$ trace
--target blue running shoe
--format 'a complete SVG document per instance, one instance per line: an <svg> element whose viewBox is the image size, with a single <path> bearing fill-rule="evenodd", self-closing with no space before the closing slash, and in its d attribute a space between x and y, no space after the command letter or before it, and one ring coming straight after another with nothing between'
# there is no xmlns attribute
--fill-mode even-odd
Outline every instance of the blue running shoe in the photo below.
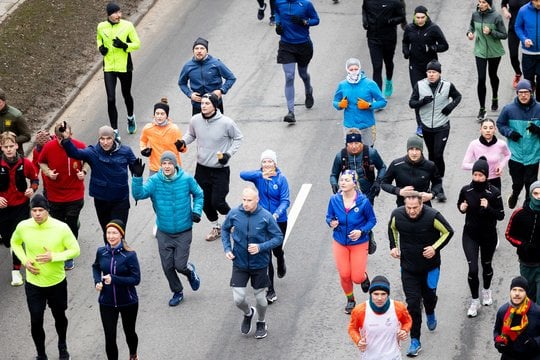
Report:
<svg viewBox="0 0 540 360"><path fill-rule="evenodd" d="M128 125L127 130L129 134L135 134L137 130L137 126L136 122L135 115L131 115L133 116L128 116L127 119Z"/></svg>
<svg viewBox="0 0 540 360"><path fill-rule="evenodd" d="M387 80L389 79L385 80L384 89L384 96L387 98L392 96L393 92L393 84L392 80Z"/></svg>
<svg viewBox="0 0 540 360"><path fill-rule="evenodd" d="M172 297L169 302L169 306L176 306L180 304L180 303L183 299L183 292L181 291L177 292L174 292Z"/></svg>
<svg viewBox="0 0 540 360"><path fill-rule="evenodd" d="M416 135L422 138L423 138L423 131L421 126L417 126L416 133Z"/></svg>
<svg viewBox="0 0 540 360"><path fill-rule="evenodd" d="M427 320L427 326L430 331L434 331L436 329L437 325L437 320L435 314L435 313L431 314L426 314Z"/></svg>
<svg viewBox="0 0 540 360"><path fill-rule="evenodd" d="M409 348L406 354L409 357L416 357L419 353L421 350L421 344L419 340L415 338L412 338L411 341Z"/></svg>
<svg viewBox="0 0 540 360"><path fill-rule="evenodd" d="M200 285L200 279L197 273L196 272L194 264L188 262L188 267L192 268L191 269L191 274L189 278L189 282L191 287L193 291L197 291L199 289Z"/></svg>
<svg viewBox="0 0 540 360"><path fill-rule="evenodd" d="M64 269L66 270L70 270L74 269L74 260L72 259L68 259L70 260L66 260L64 264Z"/></svg>

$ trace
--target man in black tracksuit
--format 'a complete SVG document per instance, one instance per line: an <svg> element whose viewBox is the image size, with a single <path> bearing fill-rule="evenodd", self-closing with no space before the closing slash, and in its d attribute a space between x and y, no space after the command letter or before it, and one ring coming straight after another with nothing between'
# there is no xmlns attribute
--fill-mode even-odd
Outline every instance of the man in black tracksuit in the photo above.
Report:
<svg viewBox="0 0 540 360"><path fill-rule="evenodd" d="M362 7L363 27L367 32L367 38L373 70L373 79L382 91L383 90L382 79L382 74L383 60L386 70L386 80L384 88L384 96L388 97L392 95L393 86L392 81L394 66L393 59L397 41L397 26L406 20L404 2L399 0L364 0Z"/></svg>
<svg viewBox="0 0 540 360"><path fill-rule="evenodd" d="M423 142L421 138L417 136L413 136L407 140L407 155L393 160L388 167L381 183L381 188L388 193L397 195L396 204L400 206L404 205L404 194L413 190L418 192L422 195L422 199L425 204L431 206L430 200L439 194L442 190L442 180L438 174L435 165L432 161L425 159L422 153L423 149ZM395 181L396 185L391 185Z"/></svg>
<svg viewBox="0 0 540 360"><path fill-rule="evenodd" d="M411 344L407 356L416 356L421 348L420 341L420 331L422 320L421 308L423 303L426 313L428 329L432 331L437 327L437 321L434 313L437 300L436 290L439 277L441 260L440 251L450 240L454 232L452 228L443 216L436 210L428 206L423 206L422 197L418 192L412 191L405 195L405 205L397 208L392 212L388 227L388 233L390 244L391 256L400 260L402 283L409 312L413 320L411 332Z"/></svg>

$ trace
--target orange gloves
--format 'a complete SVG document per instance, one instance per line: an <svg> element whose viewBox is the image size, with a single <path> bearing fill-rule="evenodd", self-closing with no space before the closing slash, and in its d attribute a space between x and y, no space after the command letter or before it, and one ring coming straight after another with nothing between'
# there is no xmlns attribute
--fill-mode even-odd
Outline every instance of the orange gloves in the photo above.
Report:
<svg viewBox="0 0 540 360"><path fill-rule="evenodd" d="M360 98L359 98L357 102L357 106L359 109L364 110L369 109L371 105L370 103Z"/></svg>
<svg viewBox="0 0 540 360"><path fill-rule="evenodd" d="M347 97L345 97L339 101L338 106L340 109L344 109L348 107L348 101Z"/></svg>

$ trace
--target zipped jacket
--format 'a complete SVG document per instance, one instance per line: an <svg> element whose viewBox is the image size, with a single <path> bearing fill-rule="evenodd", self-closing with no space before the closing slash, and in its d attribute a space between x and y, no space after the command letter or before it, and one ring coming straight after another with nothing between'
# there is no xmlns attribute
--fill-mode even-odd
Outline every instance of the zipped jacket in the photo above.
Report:
<svg viewBox="0 0 540 360"><path fill-rule="evenodd" d="M98 24L96 35L97 47L103 46L108 49L107 55L103 56L103 72L119 72L123 73L133 71L133 66L130 53L140 48L141 43L134 26L131 22L121 19L119 22L114 24L107 20ZM128 45L128 49L117 48L113 46L113 40L118 37L122 41Z"/></svg>
<svg viewBox="0 0 540 360"><path fill-rule="evenodd" d="M474 53L475 56L484 59L502 57L505 53L501 40L507 38L507 32L501 15L494 9L489 9L482 12L478 10L473 13L471 18L468 32L475 34ZM487 35L483 33L483 29L485 26L489 27L490 31Z"/></svg>

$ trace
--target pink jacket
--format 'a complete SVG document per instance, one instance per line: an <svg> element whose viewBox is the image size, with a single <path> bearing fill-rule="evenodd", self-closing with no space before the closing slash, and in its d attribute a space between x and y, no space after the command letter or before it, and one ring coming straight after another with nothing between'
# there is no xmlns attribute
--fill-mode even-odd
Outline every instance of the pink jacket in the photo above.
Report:
<svg viewBox="0 0 540 360"><path fill-rule="evenodd" d="M493 179L501 176L496 174L497 167L502 170L507 164L510 158L511 153L505 141L504 141L497 137L497 142L490 146L483 145L478 139L472 140L466 151L462 164L462 169L471 171L475 161L481 156L485 156L489 165L489 174L488 179Z"/></svg>

